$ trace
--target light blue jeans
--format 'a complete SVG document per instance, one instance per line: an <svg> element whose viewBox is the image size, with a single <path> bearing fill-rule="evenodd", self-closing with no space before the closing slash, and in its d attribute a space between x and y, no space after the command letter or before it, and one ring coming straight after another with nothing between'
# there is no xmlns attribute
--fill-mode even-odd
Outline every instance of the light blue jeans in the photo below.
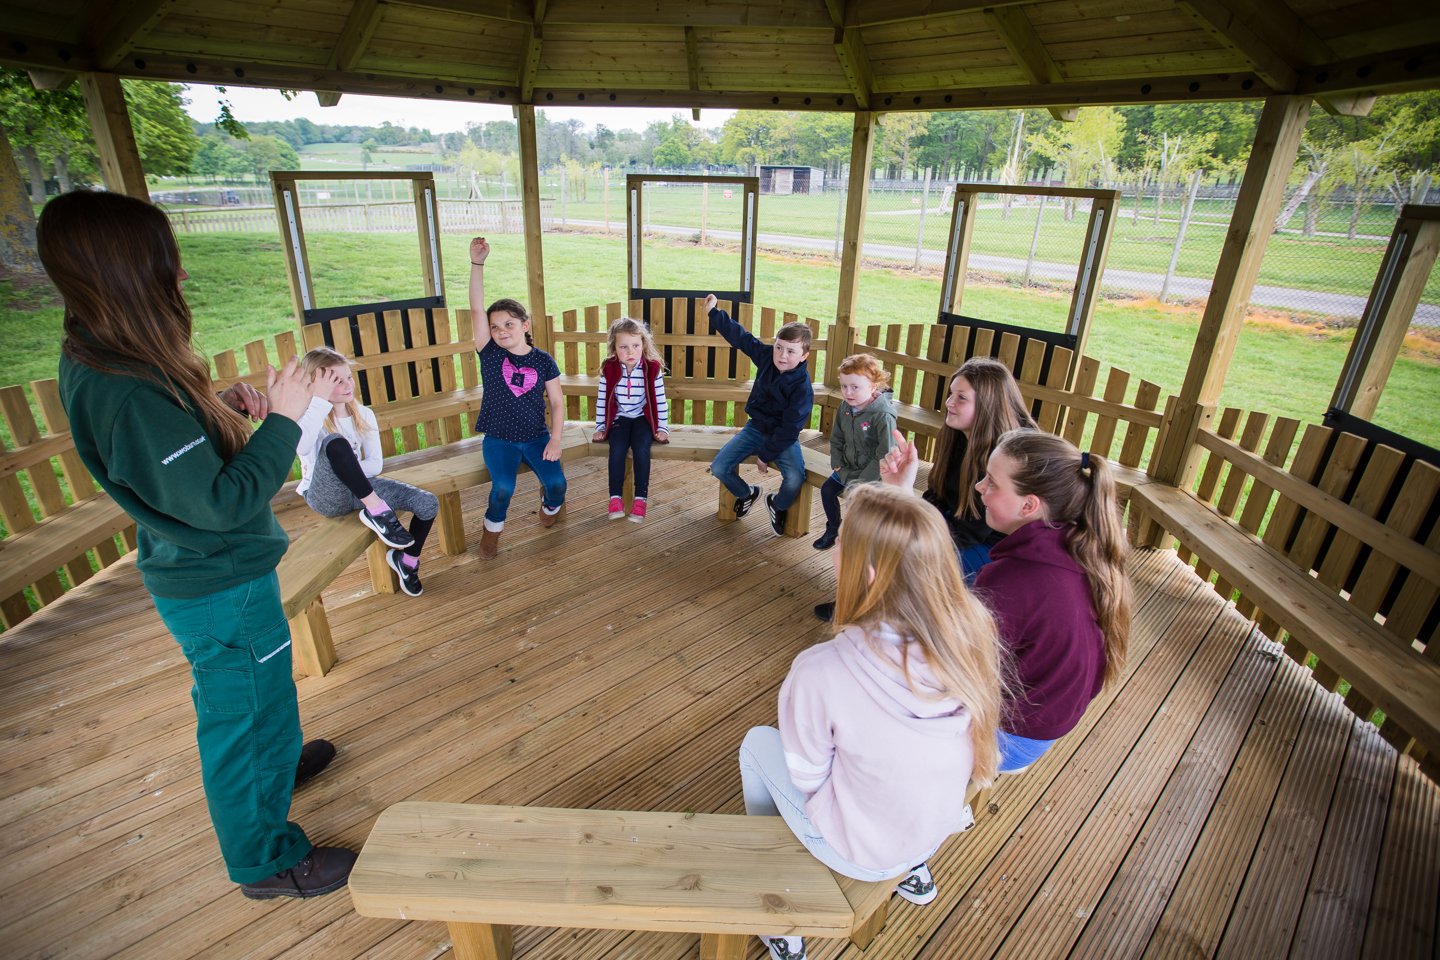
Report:
<svg viewBox="0 0 1440 960"><path fill-rule="evenodd" d="M997 738L1000 750L999 773L1012 773L1024 769L1040 758L1057 741L1053 740L1040 740L1025 738L997 729Z"/></svg>
<svg viewBox="0 0 1440 960"><path fill-rule="evenodd" d="M819 861L838 873L867 882L876 882L903 876L916 863L922 862L935 852L888 869L876 870L852 863L840 856L819 833L805 811L805 796L791 781L779 732L775 727L759 726L751 729L743 740L739 755L743 794L747 815L764 816L781 816L797 838Z"/></svg>
<svg viewBox="0 0 1440 960"><path fill-rule="evenodd" d="M736 436L732 437L715 456L710 471L737 498L749 495L750 486L739 475L739 465L753 457L765 446L766 436L752 423L747 423ZM781 473L782 483L774 503L776 510L786 510L793 504L804 484L806 476L803 454L797 441L785 449L774 461Z"/></svg>
<svg viewBox="0 0 1440 960"><path fill-rule="evenodd" d="M543 451L551 436L547 432L532 440L522 443L503 440L486 435L482 442L482 457L491 476L491 489L484 518L492 524L500 524L505 520L515 488L519 467L522 461L534 472L542 487L542 504L553 512L563 505L568 485L560 461L548 461L543 458Z"/></svg>

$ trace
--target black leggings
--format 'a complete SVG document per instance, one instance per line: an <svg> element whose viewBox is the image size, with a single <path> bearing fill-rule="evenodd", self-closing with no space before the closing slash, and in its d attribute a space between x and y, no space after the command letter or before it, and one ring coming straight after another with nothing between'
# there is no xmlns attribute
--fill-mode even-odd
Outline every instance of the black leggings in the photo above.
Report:
<svg viewBox="0 0 1440 960"><path fill-rule="evenodd" d="M352 447L343 437L333 436L323 447L324 454L334 474L357 500L362 500L376 491L370 479L365 476ZM403 552L414 557L419 557L424 543L434 523L434 516L423 518L413 513L408 529L415 542Z"/></svg>

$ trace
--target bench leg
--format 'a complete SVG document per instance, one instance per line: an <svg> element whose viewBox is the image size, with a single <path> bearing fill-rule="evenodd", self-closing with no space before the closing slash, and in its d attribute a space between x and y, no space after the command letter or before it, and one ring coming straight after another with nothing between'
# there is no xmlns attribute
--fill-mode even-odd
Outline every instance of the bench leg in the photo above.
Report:
<svg viewBox="0 0 1440 960"><path fill-rule="evenodd" d="M290 628L297 672L303 676L324 676L333 666L337 659L327 617L321 600L317 598L303 611L290 621Z"/></svg>
<svg viewBox="0 0 1440 960"><path fill-rule="evenodd" d="M793 538L800 538L808 535L810 531L810 520L813 507L813 489L808 483L803 485L796 499L787 512L786 521L784 527L784 535Z"/></svg>
<svg viewBox="0 0 1440 960"><path fill-rule="evenodd" d="M726 488L724 484L717 481L719 491L718 500L717 519L723 522L731 522L737 520L734 510L735 496Z"/></svg>
<svg viewBox="0 0 1440 960"><path fill-rule="evenodd" d="M751 937L743 934L727 934L705 933L701 935L700 948L700 960L745 960Z"/></svg>
<svg viewBox="0 0 1440 960"><path fill-rule="evenodd" d="M390 569L385 559L386 550L390 549L377 539L367 550L366 558L373 592L377 594L393 594L397 592L398 588L394 573Z"/></svg>
<svg viewBox="0 0 1440 960"><path fill-rule="evenodd" d="M512 928L507 925L453 922L447 923L456 960L511 960L513 952Z"/></svg>
<svg viewBox="0 0 1440 960"><path fill-rule="evenodd" d="M626 503L633 503L635 492L635 480L633 466L631 459L627 457L625 467L625 473L622 490L622 497Z"/></svg>
<svg viewBox="0 0 1440 960"><path fill-rule="evenodd" d="M439 509L436 526L441 552L447 556L455 556L463 554L466 549L466 544L459 492L450 492L439 496Z"/></svg>
<svg viewBox="0 0 1440 960"><path fill-rule="evenodd" d="M887 922L889 901L887 897L870 915L861 922L857 917L857 922L850 935L849 939L858 949L865 950Z"/></svg>

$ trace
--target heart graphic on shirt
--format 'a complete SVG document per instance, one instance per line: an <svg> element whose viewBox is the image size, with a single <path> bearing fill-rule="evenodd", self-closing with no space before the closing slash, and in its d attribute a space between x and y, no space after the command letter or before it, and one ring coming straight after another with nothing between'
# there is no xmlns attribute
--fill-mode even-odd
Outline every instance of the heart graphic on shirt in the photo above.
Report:
<svg viewBox="0 0 1440 960"><path fill-rule="evenodd" d="M507 385L514 396L518 397L526 393L534 387L538 380L538 372L532 368L515 366L508 357L502 361L502 374Z"/></svg>

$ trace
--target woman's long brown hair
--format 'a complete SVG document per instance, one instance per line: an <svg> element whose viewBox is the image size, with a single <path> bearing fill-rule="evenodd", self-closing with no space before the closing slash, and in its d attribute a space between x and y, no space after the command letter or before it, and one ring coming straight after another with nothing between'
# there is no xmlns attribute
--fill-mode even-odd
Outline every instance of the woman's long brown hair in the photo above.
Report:
<svg viewBox="0 0 1440 960"><path fill-rule="evenodd" d="M217 397L208 364L192 343L192 315L179 286L180 258L174 235L166 215L149 203L117 193L80 190L54 198L44 207L37 223L38 250L43 266L64 299L64 354L73 361L100 371L139 377L159 384L179 401L191 407L215 434L222 457L227 461L241 450L250 434L247 420Z"/></svg>
<svg viewBox="0 0 1440 960"><path fill-rule="evenodd" d="M958 517L980 518L980 502L974 488L985 473L990 454L1002 434L1017 428L1032 428L1036 426L1012 373L1001 361L988 357L972 357L957 370L946 387L949 391L957 378L964 377L974 392L974 418L968 434L946 425L942 427L937 441L935 458L928 482L929 490L943 501L950 476L959 474L955 485L961 502L952 505Z"/></svg>

